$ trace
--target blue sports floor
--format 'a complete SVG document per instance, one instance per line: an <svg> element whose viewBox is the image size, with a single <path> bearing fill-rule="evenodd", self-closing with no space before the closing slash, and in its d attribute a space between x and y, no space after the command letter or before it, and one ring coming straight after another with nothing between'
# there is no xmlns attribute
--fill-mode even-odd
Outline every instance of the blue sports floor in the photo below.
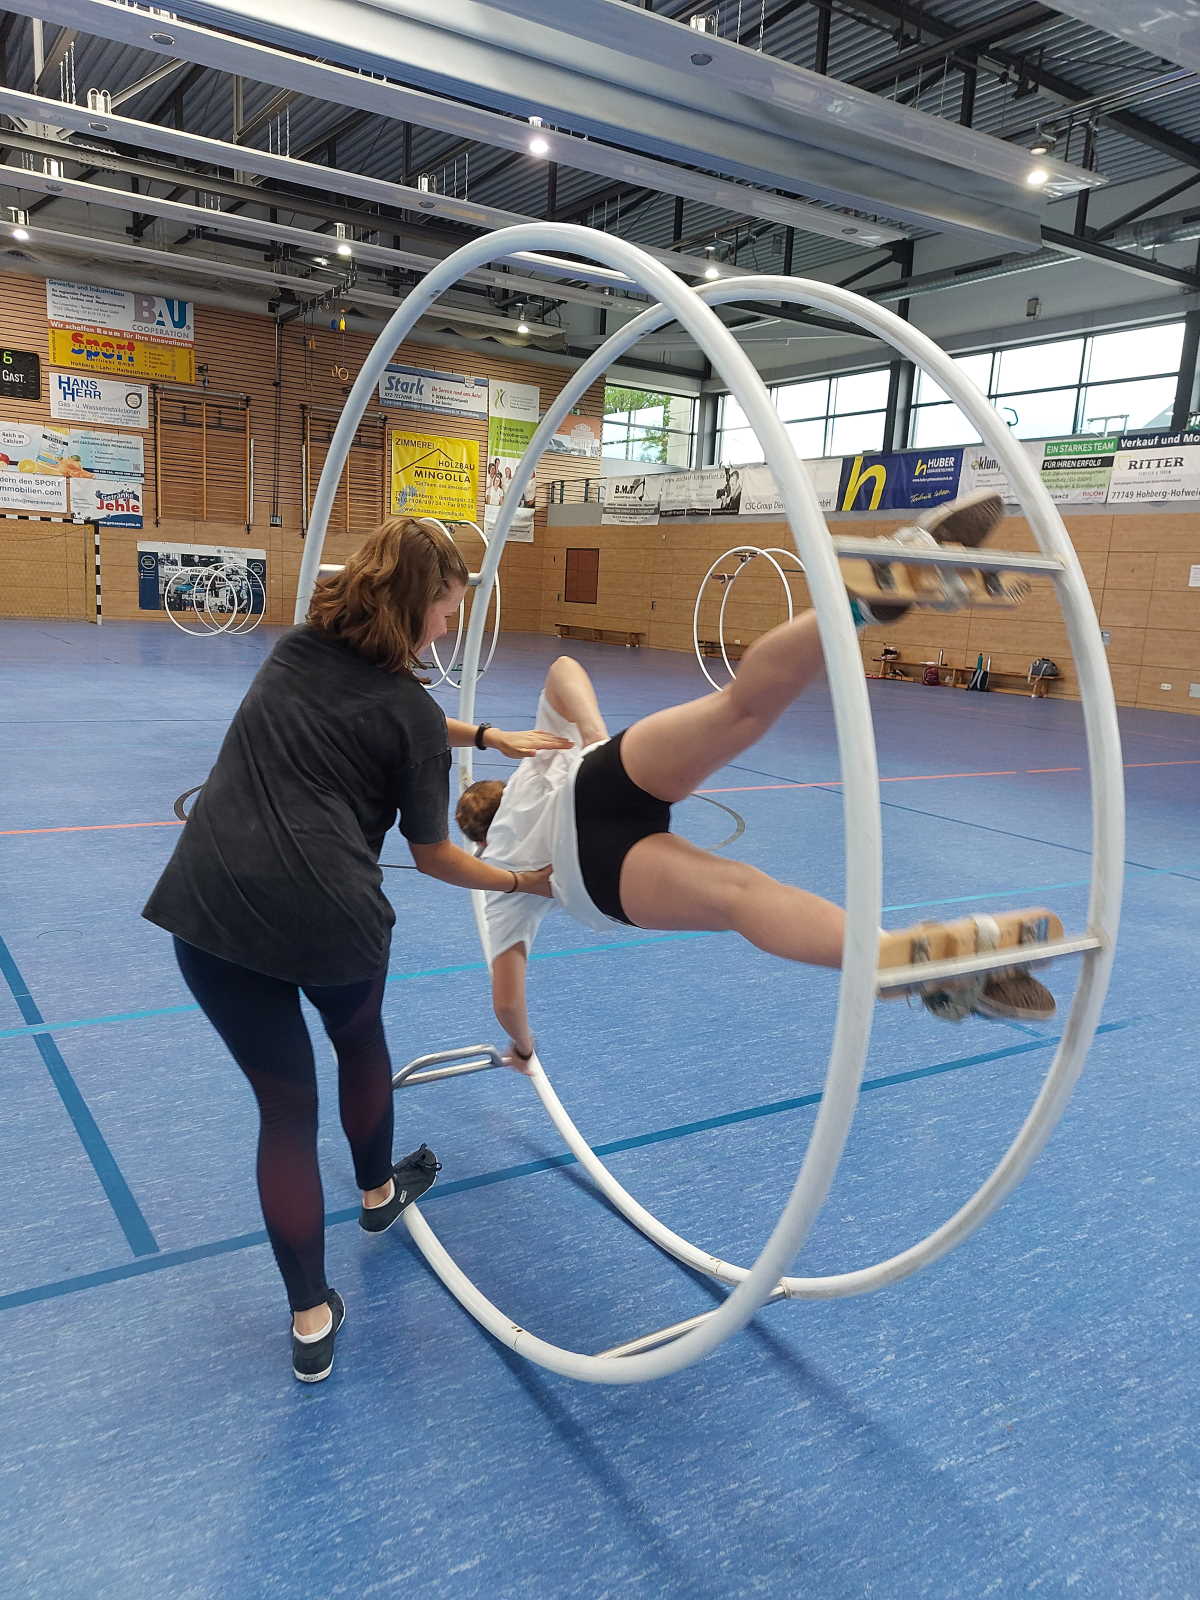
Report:
<svg viewBox="0 0 1200 1600"><path fill-rule="evenodd" d="M1123 710L1130 818L1124 931L1103 1029L1064 1121L1028 1180L973 1240L922 1276L863 1301L772 1306L707 1362L652 1386L594 1389L546 1374L501 1350L441 1291L400 1229L370 1240L352 1224L357 1201L330 1094L323 1133L330 1277L349 1305L332 1379L308 1389L289 1376L286 1308L256 1208L251 1095L180 983L166 937L137 914L176 837L172 803L201 780L270 635L196 641L162 626L0 623L0 964L3 1448L0 1452L0 1595L29 1600L247 1600L270 1596L767 1597L1200 1596L1197 1314L1197 917L1200 912L1200 720ZM726 936L597 935L552 917L533 967L532 1004L543 1057L578 1124L628 1187L674 1228L732 1260L750 1260L775 1220L806 1145L834 1018L835 978L775 962ZM888 923L1045 901L1079 926L1089 865L1083 738L1077 705L878 682L871 687L884 778ZM593 1196L519 1077L497 1072L403 1093L398 1150L428 1140L445 1165L424 1212L465 1266L514 1318L557 1342L594 1351L712 1306L715 1292L654 1250ZM880 1006L860 1110L834 1190L797 1270L849 1270L907 1246L954 1211L990 1170L1025 1115L1052 1054L1054 1026L946 1025L901 1004ZM842 816L829 702L816 688L755 751L711 780L746 828L732 848L760 867L838 897ZM386 1017L396 1059L495 1036L467 900L463 893L394 869L386 877L399 912ZM704 687L690 658L580 646L613 727ZM499 725L527 726L552 641L516 635L481 688L480 713ZM707 845L734 831L728 813L696 799L678 809L680 831ZM1065 1010L1075 973L1065 964L1050 975Z"/></svg>

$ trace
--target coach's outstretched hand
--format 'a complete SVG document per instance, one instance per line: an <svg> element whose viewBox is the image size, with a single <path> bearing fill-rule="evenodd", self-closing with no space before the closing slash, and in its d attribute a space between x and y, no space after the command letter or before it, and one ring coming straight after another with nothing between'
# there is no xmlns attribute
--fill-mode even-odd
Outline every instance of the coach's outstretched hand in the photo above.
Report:
<svg viewBox="0 0 1200 1600"><path fill-rule="evenodd" d="M572 748L572 740L539 730L510 732L490 727L484 737L485 746L513 760L518 760L549 750L566 750Z"/></svg>

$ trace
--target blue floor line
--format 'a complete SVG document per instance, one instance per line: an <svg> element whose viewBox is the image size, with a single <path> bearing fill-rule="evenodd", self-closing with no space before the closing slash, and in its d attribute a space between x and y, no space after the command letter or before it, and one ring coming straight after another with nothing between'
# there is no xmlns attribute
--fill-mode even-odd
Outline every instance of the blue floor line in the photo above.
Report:
<svg viewBox="0 0 1200 1600"><path fill-rule="evenodd" d="M51 1023L40 1021L36 1024L0 1029L0 1041L123 1022L137 1021L175 1014L195 1013L200 1009L193 1003L126 1011ZM1088 886L1090 880L1084 879L1026 886L887 905L882 908L886 915L932 906L964 904L976 901L1046 893L1053 890ZM643 940L616 940L599 945L533 952L531 961L567 959L586 954L599 954L674 942L724 936L700 931L662 934ZM486 963L479 960L388 975L387 984L431 977L486 970ZM1147 867L1140 869L1152 875L1183 875L1169 869Z"/></svg>
<svg viewBox="0 0 1200 1600"><path fill-rule="evenodd" d="M0 1296L0 1311L14 1309L201 1260L209 1259L266 1243L268 1237L263 1229L222 1240L174 1251ZM592 1146L596 1156L604 1157L818 1104L822 1096L820 1091ZM982 1064L1012 1058L1058 1045L1062 1036L1048 1036L1025 1043L864 1081L860 1093L866 1093ZM437 1185L422 1203L431 1203L457 1194L574 1165L578 1159L568 1151L552 1156ZM338 1225L358 1218L359 1207L350 1207L326 1214L326 1225ZM1133 1027L1144 1018L1139 1016L1099 1025L1097 1036Z"/></svg>
<svg viewBox="0 0 1200 1600"><path fill-rule="evenodd" d="M978 822L971 818L932 812L900 803L881 799L881 808L901 811L929 819L957 823L970 828L1087 856L1093 855L1091 847L1080 847ZM1125 857L1123 866L1151 873L1191 879L1188 872L1175 869L1157 868ZM842 790L818 784L811 787L817 791L840 797Z"/></svg>
<svg viewBox="0 0 1200 1600"><path fill-rule="evenodd" d="M41 1034L34 1040L40 1055L130 1247L136 1256L145 1256L159 1251L157 1242L65 1061L51 1037ZM0 970L25 1021L35 1027L44 1021L4 940L0 937Z"/></svg>

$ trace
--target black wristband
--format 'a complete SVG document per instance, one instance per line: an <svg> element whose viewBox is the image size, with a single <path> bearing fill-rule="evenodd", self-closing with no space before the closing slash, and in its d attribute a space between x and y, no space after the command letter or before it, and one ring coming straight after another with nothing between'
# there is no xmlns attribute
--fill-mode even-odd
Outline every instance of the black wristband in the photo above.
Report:
<svg viewBox="0 0 1200 1600"><path fill-rule="evenodd" d="M508 894L517 892L519 888L519 874L512 868L508 869L512 874L513 882L511 887L501 892Z"/></svg>
<svg viewBox="0 0 1200 1600"><path fill-rule="evenodd" d="M527 1053L521 1052L516 1046L514 1041L512 1048L513 1055L518 1059L523 1061L527 1061L531 1060L535 1052L533 1048Z"/></svg>
<svg viewBox="0 0 1200 1600"><path fill-rule="evenodd" d="M492 726L490 723L484 722L477 726L474 738L474 744L476 748L482 751L486 748L484 742L484 735Z"/></svg>

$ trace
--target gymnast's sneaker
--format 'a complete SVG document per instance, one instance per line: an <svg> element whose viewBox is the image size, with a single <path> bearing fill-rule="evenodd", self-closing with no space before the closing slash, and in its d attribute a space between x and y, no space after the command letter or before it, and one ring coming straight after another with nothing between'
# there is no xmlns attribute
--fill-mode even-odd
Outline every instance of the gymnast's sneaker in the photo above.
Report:
<svg viewBox="0 0 1200 1600"><path fill-rule="evenodd" d="M1030 974L1027 968L1014 968L992 976L984 987L974 1006L975 1013L983 1017L996 1020L1034 1022L1047 1021L1055 1015L1056 1001L1048 988Z"/></svg>
<svg viewBox="0 0 1200 1600"><path fill-rule="evenodd" d="M393 1196L381 1205L360 1210L359 1225L363 1230L374 1233L386 1231L396 1220L405 1208L423 1195L433 1186L442 1165L427 1145L423 1144L416 1150L393 1166Z"/></svg>
<svg viewBox="0 0 1200 1600"><path fill-rule="evenodd" d="M929 536L938 544L954 543L974 548L984 543L1001 521L1004 511L1003 498L993 491L979 490L939 506L924 515L915 529L903 529L894 537L903 538L906 533L913 543L925 542L921 535ZM912 608L907 604L887 605L873 600L869 603L852 594L852 608L857 622L884 624L898 621Z"/></svg>
<svg viewBox="0 0 1200 1600"><path fill-rule="evenodd" d="M345 1317L344 1303L337 1291L330 1289L326 1297L331 1315L330 1325L326 1332L314 1340L301 1339L293 1330L292 1343L292 1358L294 1377L301 1382L312 1383L324 1381L333 1369L335 1339Z"/></svg>

